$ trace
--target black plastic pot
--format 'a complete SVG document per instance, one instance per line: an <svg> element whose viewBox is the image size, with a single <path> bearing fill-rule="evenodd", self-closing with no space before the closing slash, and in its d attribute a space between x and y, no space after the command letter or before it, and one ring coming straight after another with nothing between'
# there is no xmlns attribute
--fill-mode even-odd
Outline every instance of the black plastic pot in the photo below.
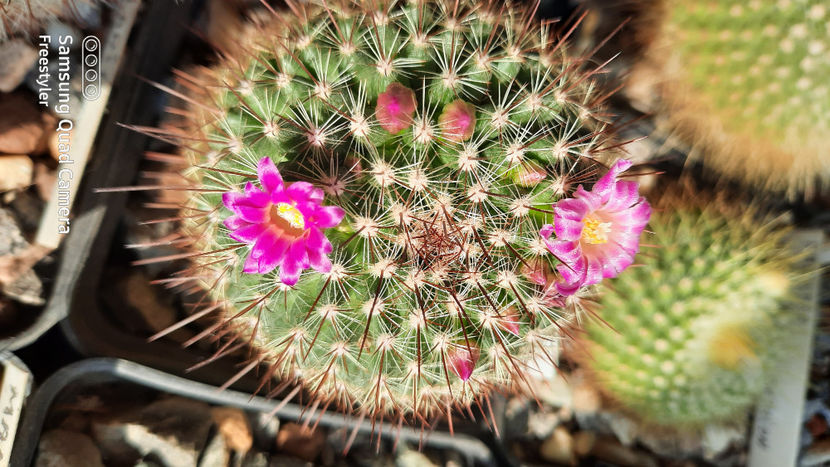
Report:
<svg viewBox="0 0 830 467"><path fill-rule="evenodd" d="M100 246L110 244L117 223L112 222L113 214L122 211L127 198L126 193L94 193L95 188L131 185L148 138L143 135L119 126L119 122L129 122L136 125L153 125L155 117L154 106L147 103L157 99L160 92L143 83L142 79L159 80L168 75L178 53L178 48L195 7L192 1L171 2L155 1L147 4L136 29L130 39L108 103L109 113L103 117L82 185L77 195L70 232L64 240L50 298L45 308L29 326L12 337L0 340L0 349L18 349L32 343L69 314L73 296L87 277L98 274L100 262L87 260L101 255Z"/></svg>
<svg viewBox="0 0 830 467"><path fill-rule="evenodd" d="M274 412L280 401L251 396L245 393L230 390L218 391L215 387L164 373L133 362L117 359L99 358L85 360L65 367L46 380L28 400L12 453L10 465L23 467L31 465L37 450L38 440L50 408L68 386L87 386L115 382L129 382L160 391L213 404L239 408L244 410L271 413L283 420L303 421L303 417L320 417L319 425L333 429L345 427L360 432L379 431L367 420L359 421L351 417L327 413L321 416L304 411L304 407L289 402ZM425 434L418 430L405 427L401 428L386 425L379 430L381 436L430 448L453 450L459 453L469 466L482 467L499 465L486 444L480 440L466 435L435 432Z"/></svg>

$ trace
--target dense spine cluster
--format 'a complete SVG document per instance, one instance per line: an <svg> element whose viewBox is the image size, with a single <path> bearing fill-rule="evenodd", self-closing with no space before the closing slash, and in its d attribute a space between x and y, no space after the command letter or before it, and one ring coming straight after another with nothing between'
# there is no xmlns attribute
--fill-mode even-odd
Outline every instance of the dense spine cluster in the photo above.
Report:
<svg viewBox="0 0 830 467"><path fill-rule="evenodd" d="M657 247L637 259L643 264L601 287L601 318L604 322L592 322L587 327L584 363L603 392L627 410L651 423L689 427L741 416L756 399L774 373L774 364L785 356L792 330L801 318L791 291L798 278L793 254L787 250L785 239L787 230L752 218L754 213L723 208L715 202L702 210L687 201L665 202L650 224Z"/></svg>
<svg viewBox="0 0 830 467"><path fill-rule="evenodd" d="M637 36L648 42L646 63L648 76L656 76L666 105L667 116L679 136L696 149L693 156L702 158L704 164L748 185L784 192L791 197L813 194L830 176L830 157L826 143L830 133L830 88L827 77L830 72L830 6L825 0L787 0L751 1L739 0L681 1L643 1L643 14L652 20L638 23L644 26Z"/></svg>
<svg viewBox="0 0 830 467"><path fill-rule="evenodd" d="M357 2L289 3L292 12L278 13L215 66L196 75L181 73L190 109L183 129L162 135L181 144L186 160L182 188L191 194L180 212L183 228L174 243L187 248L193 264L176 282L198 284L208 291L195 318L217 313L219 321L200 335L227 338L217 357L238 343L250 343L256 355L240 375L261 364L267 368L264 383L273 376L302 383L316 408L341 407L372 416L391 415L424 423L454 407L477 407L485 413L490 389L524 386L542 359L553 363L560 326L570 321L580 300L559 295L551 286L558 262L538 232L553 220L552 203L571 195L580 183L590 186L616 158L618 143L610 138L587 62L567 55L564 44L527 12L509 5L418 0L409 2ZM326 236L295 237L313 226ZM286 237L303 239L296 248L281 244ZM173 156L154 154L158 160L181 162Z"/></svg>

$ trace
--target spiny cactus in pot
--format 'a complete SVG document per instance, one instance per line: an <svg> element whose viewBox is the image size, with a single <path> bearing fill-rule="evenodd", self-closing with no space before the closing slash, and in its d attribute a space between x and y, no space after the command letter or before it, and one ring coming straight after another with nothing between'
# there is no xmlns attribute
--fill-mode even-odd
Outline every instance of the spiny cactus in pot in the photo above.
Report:
<svg viewBox="0 0 830 467"><path fill-rule="evenodd" d="M760 215L757 209L728 205L725 201L695 202L688 196L670 195L659 201L650 225L657 246L637 259L643 265L599 286L599 319L587 323L581 361L601 391L621 407L647 423L693 429L710 422L721 422L745 415L776 371L776 365L786 357L799 322L804 319L792 290L805 273L796 267L798 256L787 247L788 229L782 222Z"/></svg>
<svg viewBox="0 0 830 467"><path fill-rule="evenodd" d="M830 71L830 61L826 59L830 45L830 7L825 0L780 0L760 1L730 0L640 0L626 3L638 12L632 33L643 48L643 58L633 70L630 85L651 81L662 101L659 106L673 133L693 149L691 157L702 162L704 166L751 187L784 193L791 198L812 197L830 180L830 153L825 142L830 135L830 90L826 77Z"/></svg>
<svg viewBox="0 0 830 467"><path fill-rule="evenodd" d="M182 156L153 155L181 168L182 189L190 194L180 209L181 231L173 243L185 247L192 265L174 282L196 284L206 292L192 320L212 314L217 322L199 335L227 339L217 356L241 342L251 346L253 358L237 377L264 365L263 386L272 378L303 385L314 407L337 407L364 415L427 423L457 407L476 408L492 417L487 396L492 389L527 388L540 359L556 360L551 348L575 313L577 292L619 273L631 263L651 210L633 181L623 180L630 163L622 159L605 119L587 60L569 56L564 43L515 5L431 1L289 3L292 12L279 12L213 66L194 74L181 73L187 106L182 129L156 133L181 145Z"/></svg>

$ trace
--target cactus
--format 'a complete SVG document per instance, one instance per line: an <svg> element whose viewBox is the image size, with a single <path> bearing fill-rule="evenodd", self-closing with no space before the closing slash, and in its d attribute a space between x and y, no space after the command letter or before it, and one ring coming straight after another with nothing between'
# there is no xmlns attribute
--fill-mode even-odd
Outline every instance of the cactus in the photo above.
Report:
<svg viewBox="0 0 830 467"><path fill-rule="evenodd" d="M0 2L0 43L11 37L19 35L27 36L33 34L51 20L61 18L71 18L79 13L82 4L92 4L96 0L9 0Z"/></svg>
<svg viewBox="0 0 830 467"><path fill-rule="evenodd" d="M723 203L712 203L702 210L689 203L687 195L686 201L666 200L650 223L658 247L637 258L644 266L633 269L600 287L600 320L591 320L586 329L583 363L604 394L643 420L654 424L693 427L742 415L755 400L768 381L776 362L786 353L793 328L801 317L792 306L791 290L798 277L794 266L795 256L789 252L784 241L788 230L771 221L759 221L757 212L724 207Z"/></svg>
<svg viewBox="0 0 830 467"><path fill-rule="evenodd" d="M227 339L217 357L238 342L251 344L253 358L239 376L259 365L267 367L263 386L270 377L303 384L312 403L351 409L374 418L386 415L423 423L456 407L479 407L487 418L488 391L525 386L540 358L552 361L560 327L572 319L580 299L559 294L546 285L559 264L547 248L554 227L539 231L554 218L550 205L571 195L581 182L593 182L620 154L607 126L586 60L569 56L562 41L514 6L431 1L291 4L292 13L277 13L217 64L198 73L181 73L188 108L181 130L162 131L162 138L180 143L186 164L181 173L188 199L180 211L181 235L173 244L187 245L192 266L171 282L199 284L207 294L194 318L218 313L217 323L204 331ZM620 160L595 189L596 211L612 216L602 224L602 244L620 228L611 225L632 203L642 207L635 182L615 180L629 165ZM568 295L598 281L591 261L591 275L569 281ZM627 263L602 268L604 277L618 273ZM171 154L155 158L177 161Z"/></svg>
<svg viewBox="0 0 830 467"><path fill-rule="evenodd" d="M642 75L655 80L665 105L665 116L678 136L693 148L693 157L703 161L704 165L746 185L785 193L791 198L812 196L830 177L830 156L825 143L830 134L830 87L827 82L830 64L826 58L830 47L830 7L825 0L786 0L752 1L738 0L640 1L645 18L634 22L641 28L634 34L647 45Z"/></svg>

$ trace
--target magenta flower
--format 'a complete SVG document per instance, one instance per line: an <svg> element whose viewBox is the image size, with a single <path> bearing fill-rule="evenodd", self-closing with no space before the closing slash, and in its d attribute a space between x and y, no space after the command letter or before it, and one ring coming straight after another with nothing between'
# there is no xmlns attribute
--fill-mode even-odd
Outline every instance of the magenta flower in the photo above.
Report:
<svg viewBox="0 0 830 467"><path fill-rule="evenodd" d="M596 183L591 191L585 191L581 185L577 188L574 198L563 199L554 204L554 225L545 225L540 232L548 248L561 262L556 268L562 279L554 285L561 295L573 295L580 287L599 283L604 278L615 277L630 265L639 249L640 236L650 217L651 209L645 198L639 196L637 182L617 180L618 175L630 167L631 161L620 160ZM551 239L553 232L557 238Z"/></svg>
<svg viewBox="0 0 830 467"><path fill-rule="evenodd" d="M376 107L376 115L381 127L390 133L396 134L410 125L416 105L415 95L413 91L399 83L393 82L388 85L385 91L379 94Z"/></svg>
<svg viewBox="0 0 830 467"><path fill-rule="evenodd" d="M469 348L465 343L457 346L453 346L448 352L448 364L452 372L463 381L467 381L473 373L476 363L479 357L479 350L474 346L470 345Z"/></svg>
<svg viewBox="0 0 830 467"><path fill-rule="evenodd" d="M258 178L262 189L255 187L251 182L247 183L244 193L228 192L223 194L223 204L235 214L223 221L232 239L252 245L250 253L244 265L244 272L265 274L280 266L280 280L291 287L296 284L301 272L310 267L322 273L331 271L331 263L327 256L332 250L332 246L321 230L338 226L345 214L341 207L320 205L324 197L323 191L306 182L296 182L286 185L271 158L265 157L258 163Z"/></svg>
<svg viewBox="0 0 830 467"><path fill-rule="evenodd" d="M474 106L461 100L456 100L446 106L439 118L439 125L445 138L451 141L460 142L471 138L474 132L476 120L476 111Z"/></svg>

